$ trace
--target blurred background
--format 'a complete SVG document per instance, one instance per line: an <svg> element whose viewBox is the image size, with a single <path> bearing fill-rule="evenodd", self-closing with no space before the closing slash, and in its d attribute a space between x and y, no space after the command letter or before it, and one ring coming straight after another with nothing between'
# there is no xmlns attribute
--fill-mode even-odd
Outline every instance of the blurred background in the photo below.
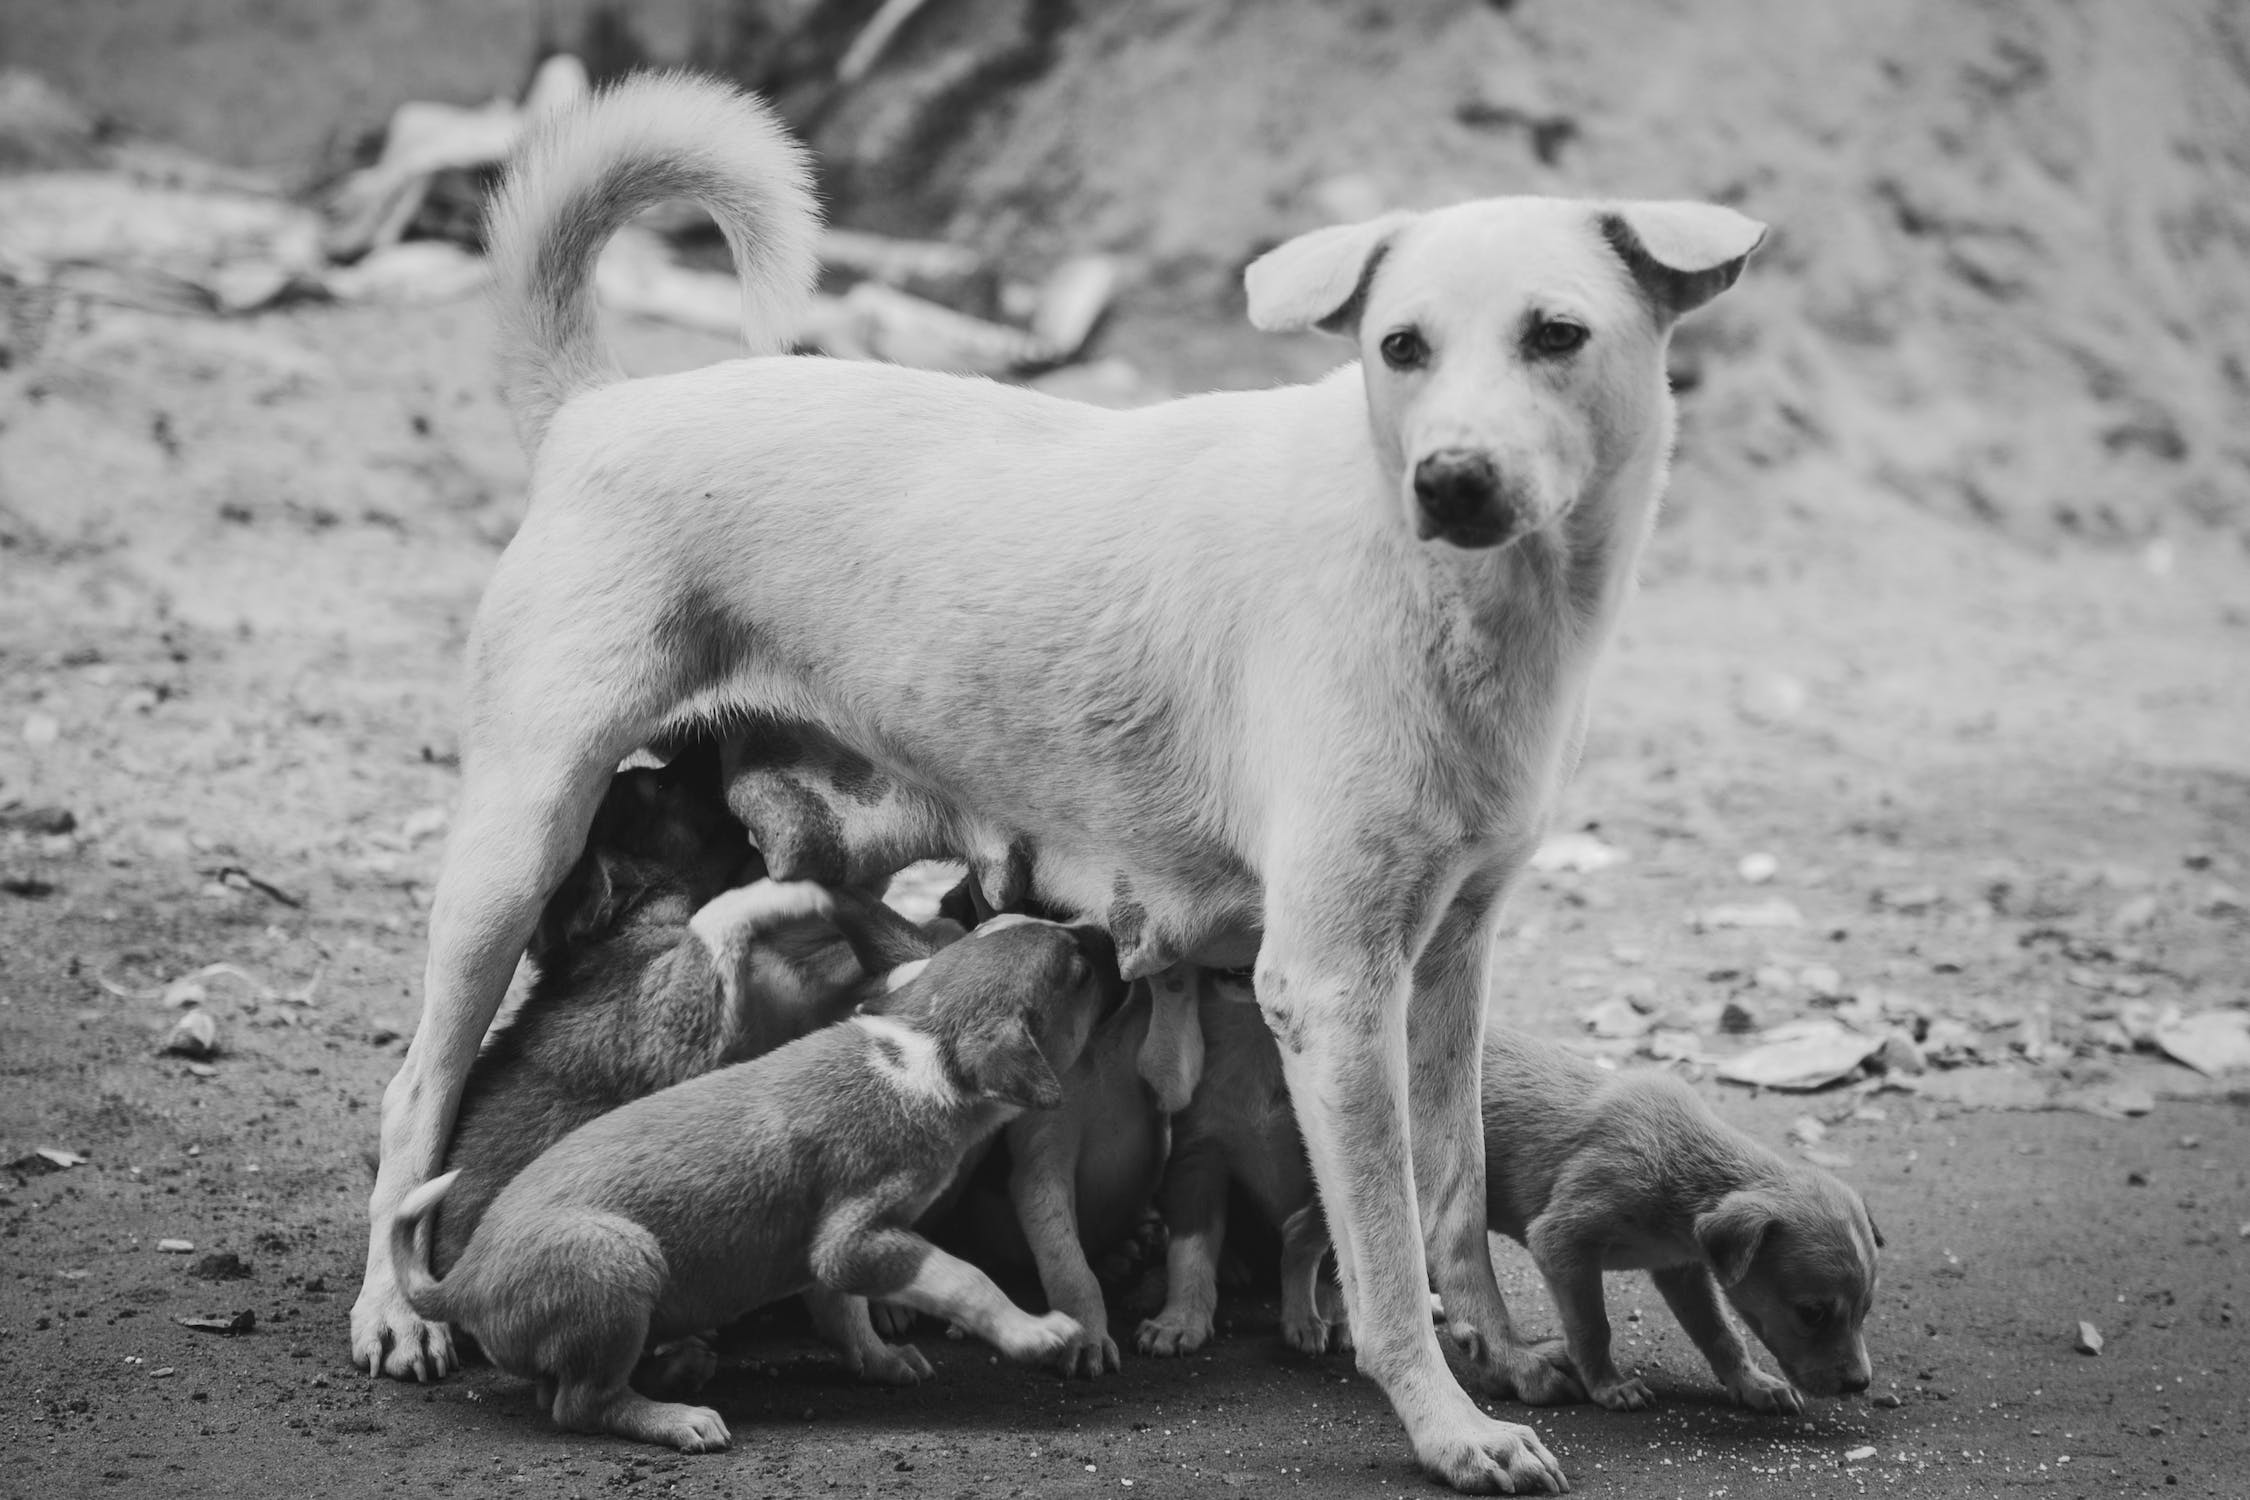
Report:
<svg viewBox="0 0 2250 1500"><path fill-rule="evenodd" d="M1108 404L1313 376L1350 356L1341 342L1260 337L1243 320L1241 267L1294 232L1391 210L1508 192L1717 199L1775 226L1742 282L1677 334L1682 450L1642 590L1604 669L1584 769L1500 936L1497 1006L1621 1065L1672 1067L1746 1123L1863 1185L1892 1243L1874 1336L1886 1409L1828 1407L1798 1432L1690 1426L1729 1452L1730 1494L1803 1494L1802 1473L1872 1443L1931 1495L2037 1482L2075 1444L2077 1475L2227 1494L2250 1464L2238 1325L2250 1233L2250 355L2250 10L2235 0L1703 0L1079 0L0 0L0 1048L24 1089L0 1091L0 1152L19 1168L25 1245L69 1265L171 1224L256 1263L261 1317L302 1330L302 1372L225 1365L255 1407L340 1359L374 1101L417 1015L422 923L457 775L455 682L476 595L522 512L524 465L495 394L477 217L500 160L539 112L633 66L703 67L764 91L814 147L835 230L803 348L974 371ZM628 367L648 372L729 357L736 300L709 226L674 208L620 238L599 280ZM185 1296L159 1274L99 1272L52 1295L55 1327L0 1351L54 1392L88 1353L125 1359L131 1326L70 1321L119 1298ZM421 1432L382 1388L317 1395L312 1433L406 1450ZM1541 1429L1615 1477L1658 1474L1615 1447L1616 1417L1566 1412ZM1343 1474L1393 1438L1362 1384L1335 1418ZM1805 1035L1824 1038L1827 1073L1777 1080L1742 1058ZM1328 1401L1335 1381L1233 1364L1210 1379ZM97 1409L51 1419L139 1474ZM1700 1380L1676 1335L1636 1329L1640 1358ZM878 1420L837 1463L893 1472ZM210 1047L164 1051L185 1008L214 1018ZM1068 1391L1014 1409L1103 1425ZM136 1162L204 1195L156 1205ZM2109 1354L2073 1352L2077 1320L2098 1320ZM1211 1474L1246 1460L1189 1446Z"/></svg>

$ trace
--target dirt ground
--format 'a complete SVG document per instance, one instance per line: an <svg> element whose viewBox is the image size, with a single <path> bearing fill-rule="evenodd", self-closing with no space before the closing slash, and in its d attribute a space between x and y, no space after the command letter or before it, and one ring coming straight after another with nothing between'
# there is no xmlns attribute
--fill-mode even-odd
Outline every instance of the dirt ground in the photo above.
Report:
<svg viewBox="0 0 2250 1500"><path fill-rule="evenodd" d="M1205 1354L1070 1385L925 1332L939 1379L911 1393L859 1390L782 1316L735 1342L710 1396L737 1433L733 1453L693 1458L551 1432L524 1387L483 1368L426 1389L355 1376L346 1356L377 1100L417 1015L422 922L456 779L453 727L462 641L482 581L521 513L523 468L492 389L486 316L467 303L410 312L312 308L223 323L73 307L31 364L0 371L0 1380L0 1495L248 1495L846 1495L1339 1494L1426 1490L1383 1398L1348 1363L1287 1353L1269 1294L1239 1293ZM1973 508L1902 500L1900 480L1843 451L1775 468L1691 461L1602 684L1594 735L1564 818L1632 856L1609 870L1534 878L1512 906L1498 952L1498 1016L1581 1039L1580 1012L1613 995L1688 1009L1730 999L1767 1021L1816 1009L1792 976L1825 965L1850 993L1904 996L2002 1037L2041 1006L2066 1045L2130 1001L2196 1009L2250 1003L2250 591L2239 530L2159 526L2131 493L2113 547L1980 524ZM1717 1109L1778 1147L1808 1113L1889 1237L1870 1339L1875 1389L1786 1421L1733 1411L1643 1281L1611 1280L1623 1356L1661 1395L1655 1412L1509 1411L1536 1424L1585 1495L1696 1497L2250 1494L2250 1088L2091 1043L2060 1063L1932 1075L1926 1087L1758 1096L1699 1077ZM225 48L236 0L197 0L169 32L127 31L131 6L24 5L0 36L210 150L281 165L249 120L274 99L371 124L427 49L412 7L365 7L340 85L291 74L333 16L265 34L266 63ZM1100 344L1173 390L1302 376L1335 361L1337 346L1256 339L1232 318L1142 295ZM1964 1075L2024 1100L2040 1086L2144 1088L2155 1106L2137 1117L1961 1105ZM520 53L521 8L496 6L431 92L474 97ZM638 324L615 332L643 372L725 357L722 343ZM1684 408L1690 453L1769 387L1711 376ZM161 1050L184 976L201 988L220 1051L201 1065ZM1802 913L1791 928L1712 929L1691 914L1780 895ZM1519 1253L1502 1249L1504 1284L1534 1329L1554 1322ZM185 89L165 51L246 84ZM244 1313L255 1325L229 1336L178 1322ZM1745 885L1740 860L1774 855L1771 884ZM1732 331L1698 357L1715 369L1741 344ZM2099 1327L2100 1355L2076 1352L2079 1321Z"/></svg>

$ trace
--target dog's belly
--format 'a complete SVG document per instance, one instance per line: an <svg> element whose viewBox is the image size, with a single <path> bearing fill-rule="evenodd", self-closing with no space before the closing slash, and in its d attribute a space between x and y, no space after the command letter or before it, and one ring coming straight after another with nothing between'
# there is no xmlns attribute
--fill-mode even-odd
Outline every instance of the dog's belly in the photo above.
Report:
<svg viewBox="0 0 2250 1500"><path fill-rule="evenodd" d="M921 858L963 858L989 905L1004 910L1029 897L1103 925L1114 935L1126 978L1141 978L1183 958L1215 967L1243 967L1257 957L1262 903L1257 876L1235 849L1184 820L1163 818L1164 796L1137 795L1132 804L1157 810L1109 845L1076 817L1041 813L1051 800L988 788L939 788L931 779L850 743L848 734L770 712L752 712L725 754L729 807L744 824L774 878L873 885ZM1027 763L1019 774L1035 784L1044 768Z"/></svg>

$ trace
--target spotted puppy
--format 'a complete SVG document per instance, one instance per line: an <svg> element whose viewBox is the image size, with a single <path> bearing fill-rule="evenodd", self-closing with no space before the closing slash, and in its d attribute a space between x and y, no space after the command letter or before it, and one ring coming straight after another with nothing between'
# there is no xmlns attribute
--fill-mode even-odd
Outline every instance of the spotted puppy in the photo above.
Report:
<svg viewBox="0 0 2250 1500"><path fill-rule="evenodd" d="M393 1272L417 1313L467 1328L501 1369L539 1381L541 1401L565 1429L605 1431L694 1453L728 1446L729 1432L715 1411L641 1396L627 1383L645 1343L721 1324L753 1308L816 1286L847 1297L886 1297L955 1321L1020 1361L1046 1360L1079 1331L1065 1314L1034 1317L1015 1307L981 1271L937 1249L909 1228L974 1147L1020 1111L1060 1104L1061 1081L1097 1025L1122 999L1112 944L1098 929L1023 921L941 950L875 1013L818 1031L761 1058L721 1069L625 1105L563 1138L505 1187L445 1279L433 1278L418 1230L453 1182L443 1175L409 1196L387 1230Z"/></svg>

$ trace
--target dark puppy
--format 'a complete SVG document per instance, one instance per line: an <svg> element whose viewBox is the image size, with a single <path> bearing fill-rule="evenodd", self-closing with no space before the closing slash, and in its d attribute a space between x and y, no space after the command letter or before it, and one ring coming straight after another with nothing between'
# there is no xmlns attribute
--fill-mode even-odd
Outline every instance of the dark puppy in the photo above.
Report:
<svg viewBox="0 0 2250 1500"><path fill-rule="evenodd" d="M982 1272L934 1248L909 1228L973 1148L1019 1111L1059 1105L1061 1081L1098 1022L1122 1000L1109 939L1097 929L1024 921L943 949L876 1014L826 1028L756 1060L730 1066L626 1105L564 1137L502 1190L447 1279L435 1280L417 1249L417 1227L452 1184L442 1176L408 1197L387 1236L395 1275L418 1314L467 1327L501 1368L537 1380L557 1423L700 1451L728 1445L726 1425L710 1410L649 1400L627 1384L645 1342L703 1329L817 1284L846 1297L884 1296L956 1321L1019 1360L1045 1360L1079 1331L1064 1314L1034 1318L1012 1305Z"/></svg>
<svg viewBox="0 0 2250 1500"><path fill-rule="evenodd" d="M759 880L763 867L720 795L716 752L684 751L665 768L621 770L600 807L584 854L545 912L533 952L538 974L514 1019L498 1030L471 1069L445 1164L457 1181L434 1218L433 1263L442 1275L460 1254L487 1205L525 1165L574 1128L629 1101L725 1064L754 1057L842 1016L881 987L881 975L933 952L935 944L867 893Z"/></svg>

